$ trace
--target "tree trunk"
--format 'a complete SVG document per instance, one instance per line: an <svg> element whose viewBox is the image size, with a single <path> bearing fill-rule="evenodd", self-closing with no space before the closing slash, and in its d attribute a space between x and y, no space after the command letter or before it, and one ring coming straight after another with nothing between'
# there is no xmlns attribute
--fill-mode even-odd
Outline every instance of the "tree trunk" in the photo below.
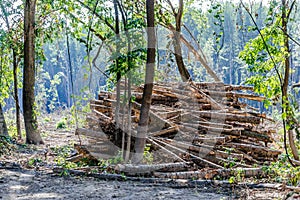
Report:
<svg viewBox="0 0 300 200"><path fill-rule="evenodd" d="M117 70L117 83L116 87L117 95L117 101L115 113L115 119L117 128L119 128L120 121L119 118L120 106L121 94L120 85L121 77L121 73L119 70L119 62L120 46L119 44L120 40L120 28L119 19L118 4L117 0L112 1L114 2L115 18L115 32L117 41L116 42L116 54L115 63ZM118 141L117 134L115 136L115 140Z"/></svg>
<svg viewBox="0 0 300 200"><path fill-rule="evenodd" d="M16 119L17 131L18 139L22 139L21 131L20 118L20 109L19 105L18 88L18 84L17 71L18 65L17 56L15 48L13 44L10 45L13 55L13 68L14 86L14 94L16 110ZM3 4L1 2L1 8L2 12L4 15L4 19L8 30L11 30L10 25L8 17L8 13L7 13L5 8Z"/></svg>
<svg viewBox="0 0 300 200"><path fill-rule="evenodd" d="M153 87L154 76L154 72L156 52L156 38L154 26L155 19L154 10L154 0L147 0L146 3L147 17L148 39L147 59L146 68L146 72L145 83L144 87L143 94L141 109L137 135L135 142L135 155L133 159L133 163L139 163L142 161L145 144L148 125L149 119L149 112L151 103L151 99Z"/></svg>
<svg viewBox="0 0 300 200"><path fill-rule="evenodd" d="M288 134L289 142L292 153L295 160L299 160L299 156L297 147L296 146L294 140L295 142L294 138L295 140L294 135L294 131L292 130L288 130Z"/></svg>
<svg viewBox="0 0 300 200"><path fill-rule="evenodd" d="M182 55L181 38L181 25L183 10L183 0L179 0L179 6L178 11L175 15L176 21L176 26L174 34L174 39L173 46L174 44L175 57L179 72L181 76L182 81L185 82L186 82L192 79L184 63Z"/></svg>
<svg viewBox="0 0 300 200"><path fill-rule="evenodd" d="M287 95L289 82L290 72L290 56L286 56L285 61L285 71L283 83L283 97L288 97ZM287 10L287 4L285 0L282 0L283 7L282 10L282 28L285 34L286 32L287 34L287 29L288 17L286 12ZM286 49L287 52L291 51L290 50L289 44L289 40L288 36L284 34L284 45Z"/></svg>
<svg viewBox="0 0 300 200"><path fill-rule="evenodd" d="M155 171L166 172L174 172L182 170L185 170L189 168L191 163L185 162L179 162L175 163L167 163L159 164L145 165L141 165L123 164L119 164L115 166L115 170L118 172L123 172L135 175L140 174L138 175L143 174L150 173Z"/></svg>
<svg viewBox="0 0 300 200"><path fill-rule="evenodd" d="M18 65L16 53L14 49L13 50L13 69L14 87L14 96L15 100L16 114L16 121L18 140L22 139L21 129L20 112L19 100L18 89L18 78L17 73Z"/></svg>
<svg viewBox="0 0 300 200"><path fill-rule="evenodd" d="M128 76L128 114L128 118L127 137L127 144L126 149L125 162L128 162L130 157L131 148L131 144L132 126L132 122L131 117L132 111L131 94L132 96L131 85L131 81L132 77L131 72L129 69ZM130 66L131 62L130 57L128 63ZM129 44L129 49L131 49L130 45Z"/></svg>
<svg viewBox="0 0 300 200"><path fill-rule="evenodd" d="M39 132L38 131L38 125L35 110L35 98L34 94L35 78L35 18L36 0L25 0L24 24L24 60L23 83L23 100L24 120L26 132L26 143L31 144L43 144L43 142Z"/></svg>
<svg viewBox="0 0 300 200"><path fill-rule="evenodd" d="M282 85L282 93L283 103L286 106L282 105L285 113L287 113L290 105L289 106L288 95L288 89L290 74L290 55L289 55L285 57L285 72ZM282 28L283 32L288 34L288 23L289 17L287 14L288 6L286 0L282 0L282 7L283 5L282 12ZM289 139L289 143L293 156L295 160L299 160L298 150L297 149L295 143L293 134L293 130L289 129L287 132ZM284 35L284 43L285 49L289 54L290 52L289 39L287 35L285 34ZM292 116L287 116L287 121L286 119L287 124L290 124L292 120Z"/></svg>
<svg viewBox="0 0 300 200"><path fill-rule="evenodd" d="M8 136L8 131L6 123L3 112L2 106L0 103L0 135L3 135Z"/></svg>

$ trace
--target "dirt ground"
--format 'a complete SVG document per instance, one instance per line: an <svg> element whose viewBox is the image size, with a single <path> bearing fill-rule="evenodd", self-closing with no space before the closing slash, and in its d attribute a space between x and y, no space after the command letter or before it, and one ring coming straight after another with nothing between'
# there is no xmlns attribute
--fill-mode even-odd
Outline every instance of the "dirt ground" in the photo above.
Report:
<svg viewBox="0 0 300 200"><path fill-rule="evenodd" d="M0 188L1 190L0 195L2 199L25 199L31 200L32 199L204 199L229 199L231 198L230 194L224 194L212 191L207 188L190 188L178 189L157 184L146 184L135 182L127 182L107 181L99 180L92 178L66 177L58 177L51 174L35 173L31 171L26 172L2 170L0 173L1 178L0 181Z"/></svg>
<svg viewBox="0 0 300 200"><path fill-rule="evenodd" d="M209 187L202 187L182 188L174 185L162 184L147 184L139 182L133 182L108 181L85 177L61 177L54 174L49 170L49 172L39 172L32 170L14 170L0 169L0 199L11 200L21 200L72 199L129 199L185 199L189 200L196 199L210 200L223 199L221 200L230 199L259 199L263 200L272 199L298 199L299 196L294 195L293 197L287 198L287 192L282 192L275 190L266 190L264 189L256 190L244 188L245 189L222 188L213 186Z"/></svg>
<svg viewBox="0 0 300 200"><path fill-rule="evenodd" d="M78 143L78 139L74 134L74 129L64 130L57 130L54 123L42 123L40 125L45 144L37 147L33 146L27 146L16 149L16 152L8 156L0 157L0 199L16 200L49 199L137 199L185 199L189 200L196 199L210 200L221 199L279 199L297 199L297 195L284 191L260 189L250 189L246 187L232 188L212 185L187 187L174 184L158 183L145 183L137 181L110 181L87 177L65 176L60 176L53 172L55 154L49 154L50 149L54 147L58 148L62 146ZM41 163L33 167L28 164L31 159L40 158ZM48 152L47 156L44 155Z"/></svg>

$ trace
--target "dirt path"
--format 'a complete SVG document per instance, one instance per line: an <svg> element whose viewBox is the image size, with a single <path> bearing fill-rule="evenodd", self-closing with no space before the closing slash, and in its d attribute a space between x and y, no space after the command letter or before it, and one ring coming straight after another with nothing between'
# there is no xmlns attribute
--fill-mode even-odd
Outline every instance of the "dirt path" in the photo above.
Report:
<svg viewBox="0 0 300 200"><path fill-rule="evenodd" d="M108 181L84 177L60 177L50 171L48 172L39 172L31 170L15 170L0 169L0 199L11 200L37 200L60 199L68 200L69 199L83 200L90 199L106 199L104 200L113 199L129 200L133 199L137 200L142 199L146 200L151 199L158 199L209 200L242 199L251 200L298 199L300 196L292 193L288 199L288 192L275 190L257 189L247 189L246 187L242 189L228 189L214 186L202 187L182 188L178 185L168 184L147 184L139 182L135 182L127 181L123 182L117 181Z"/></svg>
<svg viewBox="0 0 300 200"><path fill-rule="evenodd" d="M99 180L92 178L70 177L59 177L52 174L41 173L32 171L0 170L0 199L19 200L46 199L115 199L204 199L231 199L235 197L230 192L218 191L218 188L185 188L181 189L169 187L161 184L145 184L137 182L129 182L107 181Z"/></svg>

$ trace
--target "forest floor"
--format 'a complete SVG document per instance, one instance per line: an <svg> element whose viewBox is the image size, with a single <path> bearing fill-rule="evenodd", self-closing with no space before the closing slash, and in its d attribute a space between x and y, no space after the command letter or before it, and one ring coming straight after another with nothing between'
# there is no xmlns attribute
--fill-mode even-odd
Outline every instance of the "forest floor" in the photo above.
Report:
<svg viewBox="0 0 300 200"><path fill-rule="evenodd" d="M58 151L64 151L75 143L79 143L77 137L74 133L74 129L56 129L57 121L55 117L40 123L40 127L45 144L40 146L22 145L17 145L10 155L0 157L0 199L20 199L18 200L47 199L206 199L283 199L297 199L296 194L292 194L288 191L282 191L271 189L251 189L246 186L242 187L229 186L215 185L210 183L191 186L166 182L151 183L147 183L139 181L123 181L105 180L97 178L73 176L68 175L62 176L53 172L53 168L57 166Z"/></svg>

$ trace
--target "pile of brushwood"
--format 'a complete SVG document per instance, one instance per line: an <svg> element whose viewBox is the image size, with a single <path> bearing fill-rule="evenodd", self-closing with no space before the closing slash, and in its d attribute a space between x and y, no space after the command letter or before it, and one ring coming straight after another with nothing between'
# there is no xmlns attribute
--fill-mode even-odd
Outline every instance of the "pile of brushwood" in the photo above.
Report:
<svg viewBox="0 0 300 200"><path fill-rule="evenodd" d="M130 175L149 175L162 178L204 178L208 179L218 176L226 177L242 171L244 176L260 176L264 174L261 167L277 160L280 151L272 148L272 136L275 132L272 128L272 119L268 118L266 114L262 113L256 108L249 106L249 102L262 102L265 98L255 94L251 86L244 86L226 85L222 83L154 83L152 99L149 115L149 121L146 139L146 162L140 165L124 164L130 162L134 151L134 144L137 133L143 90L143 85L128 89L126 84L121 84L120 97L125 97L131 94L131 100L124 98L118 104L116 92L100 92L97 100L91 100L90 105L92 111L87 117L88 127L77 129L75 133L87 139L86 144L76 145L77 150L92 159L110 159L120 154L123 159L123 163L116 165L113 170Z"/></svg>

